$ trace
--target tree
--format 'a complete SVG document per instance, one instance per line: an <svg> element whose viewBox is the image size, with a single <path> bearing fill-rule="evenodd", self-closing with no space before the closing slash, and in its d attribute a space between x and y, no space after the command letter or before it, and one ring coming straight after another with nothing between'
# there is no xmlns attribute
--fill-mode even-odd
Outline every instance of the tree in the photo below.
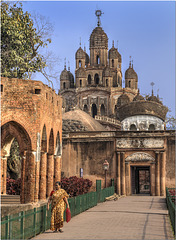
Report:
<svg viewBox="0 0 176 240"><path fill-rule="evenodd" d="M50 77L54 76L48 76L45 69L47 66L47 62L45 57L41 54L41 50L49 44L51 40L48 36L50 31L52 31L52 27L50 23L46 21L44 17L36 15L32 18L30 13L24 12L22 7L22 3L19 2L15 3L2 2L1 5L1 76L13 78L26 78L31 79L31 74L37 72L41 72L46 77L49 82L51 82Z"/></svg>
<svg viewBox="0 0 176 240"><path fill-rule="evenodd" d="M166 129L169 130L176 130L176 118L174 118L174 117L170 115L166 117L166 122L165 120L166 124Z"/></svg>

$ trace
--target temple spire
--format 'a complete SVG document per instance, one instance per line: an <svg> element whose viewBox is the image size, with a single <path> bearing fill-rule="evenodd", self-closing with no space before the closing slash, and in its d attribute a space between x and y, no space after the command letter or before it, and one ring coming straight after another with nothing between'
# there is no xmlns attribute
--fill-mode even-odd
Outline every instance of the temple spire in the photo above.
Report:
<svg viewBox="0 0 176 240"><path fill-rule="evenodd" d="M64 70L66 70L66 57L64 60Z"/></svg>
<svg viewBox="0 0 176 240"><path fill-rule="evenodd" d="M114 49L114 39L112 42L112 46Z"/></svg>
<svg viewBox="0 0 176 240"><path fill-rule="evenodd" d="M129 66L131 69L131 56L128 58L130 58L129 62Z"/></svg>
<svg viewBox="0 0 176 240"><path fill-rule="evenodd" d="M68 71L70 71L70 62L68 60Z"/></svg>
<svg viewBox="0 0 176 240"><path fill-rule="evenodd" d="M152 87L152 97L154 95L153 90L153 86L155 85L154 82L151 82L150 84Z"/></svg>
<svg viewBox="0 0 176 240"><path fill-rule="evenodd" d="M101 10L96 10L95 12L95 16L96 15L98 20L97 24L98 28L101 24L100 17L103 13L104 14Z"/></svg>

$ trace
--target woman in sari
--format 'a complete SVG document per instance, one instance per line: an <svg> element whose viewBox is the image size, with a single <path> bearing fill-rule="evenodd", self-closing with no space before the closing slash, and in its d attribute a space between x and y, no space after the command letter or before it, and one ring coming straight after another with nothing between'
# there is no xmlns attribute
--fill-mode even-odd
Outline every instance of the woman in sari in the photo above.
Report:
<svg viewBox="0 0 176 240"><path fill-rule="evenodd" d="M50 228L52 231L56 231L63 232L63 231L61 228L63 227L63 223L64 219L63 220L64 211L66 207L66 203L68 208L69 208L68 199L67 201L68 195L65 190L60 187L61 184L58 180L55 184L55 188L56 190L51 192L48 202L47 207L49 211L49 205L51 201L51 223Z"/></svg>

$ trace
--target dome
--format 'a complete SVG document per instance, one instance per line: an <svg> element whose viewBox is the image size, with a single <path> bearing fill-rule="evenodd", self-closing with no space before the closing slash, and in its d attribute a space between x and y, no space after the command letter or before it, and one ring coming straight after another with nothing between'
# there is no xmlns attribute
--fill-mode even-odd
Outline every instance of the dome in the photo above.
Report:
<svg viewBox="0 0 176 240"><path fill-rule="evenodd" d="M108 38L106 34L102 28L100 27L96 27L92 32L92 33L90 37L90 48L93 47L97 47L97 48L101 47L109 49L108 48Z"/></svg>
<svg viewBox="0 0 176 240"><path fill-rule="evenodd" d="M86 54L81 47L77 50L75 57L77 59L85 59L86 55Z"/></svg>
<svg viewBox="0 0 176 240"><path fill-rule="evenodd" d="M111 59L118 59L119 62L123 61L121 60L121 56L117 49L113 47L109 50L108 58Z"/></svg>
<svg viewBox="0 0 176 240"><path fill-rule="evenodd" d="M131 68L131 66L126 70L125 75L125 79L134 79L138 80L138 78L137 73L133 70L135 69Z"/></svg>
<svg viewBox="0 0 176 240"><path fill-rule="evenodd" d="M60 78L61 82L63 80L70 80L70 76L69 72L65 69L61 72Z"/></svg>
<svg viewBox="0 0 176 240"><path fill-rule="evenodd" d="M79 77L77 78L81 77L86 78L86 72L84 68L80 67L76 72L76 77Z"/></svg>
<svg viewBox="0 0 176 240"><path fill-rule="evenodd" d="M104 68L103 73L103 77L112 77L112 71L111 70L108 66Z"/></svg>
<svg viewBox="0 0 176 240"><path fill-rule="evenodd" d="M140 101L145 100L143 96L139 94L139 90L138 93L134 98L133 101Z"/></svg>
<svg viewBox="0 0 176 240"><path fill-rule="evenodd" d="M63 121L63 125L65 125L65 127L64 131L105 131L106 129L98 122L88 114L85 112L79 109L75 109L75 110L64 113L62 117Z"/></svg>
<svg viewBox="0 0 176 240"><path fill-rule="evenodd" d="M118 98L117 102L117 106L121 106L129 103L130 101L129 97L125 94L123 94Z"/></svg>

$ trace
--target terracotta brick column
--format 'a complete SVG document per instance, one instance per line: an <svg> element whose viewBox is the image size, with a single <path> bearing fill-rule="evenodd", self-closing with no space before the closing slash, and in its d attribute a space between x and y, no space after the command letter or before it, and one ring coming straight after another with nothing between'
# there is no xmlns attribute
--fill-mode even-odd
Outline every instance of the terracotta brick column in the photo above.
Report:
<svg viewBox="0 0 176 240"><path fill-rule="evenodd" d="M26 150L21 157L22 157L22 161L21 172L21 186L20 201L21 203L25 203L25 178L26 164Z"/></svg>
<svg viewBox="0 0 176 240"><path fill-rule="evenodd" d="M117 167L117 194L121 195L121 173L120 175L121 171L120 156L120 152L118 152L117 155L117 165L116 163Z"/></svg>
<svg viewBox="0 0 176 240"><path fill-rule="evenodd" d="M47 153L45 152L41 152L40 173L39 191L39 197L41 200L45 200L46 198L46 182L47 166Z"/></svg>
<svg viewBox="0 0 176 240"><path fill-rule="evenodd" d="M125 178L126 190L126 194L127 196L131 194L130 181L130 166L129 162L126 162L125 165Z"/></svg>
<svg viewBox="0 0 176 240"><path fill-rule="evenodd" d="M27 192L27 196L25 200L25 203L32 202L34 202L34 198L35 184L35 156L33 152L28 152L26 153L27 157L26 159L28 162L28 173L27 182L26 186L28 190Z"/></svg>
<svg viewBox="0 0 176 240"><path fill-rule="evenodd" d="M34 201L37 202L38 201L39 193L39 176L40 172L39 174L40 170L40 161L36 161L38 162L35 162L35 188Z"/></svg>
<svg viewBox="0 0 176 240"><path fill-rule="evenodd" d="M61 181L61 156L54 156L54 179L53 183L54 185L56 181Z"/></svg>
<svg viewBox="0 0 176 240"><path fill-rule="evenodd" d="M55 155L47 154L47 191L46 193L48 198L50 195L50 194L53 189L53 177L54 173L53 175L54 171L54 156Z"/></svg>
<svg viewBox="0 0 176 240"><path fill-rule="evenodd" d="M125 156L124 152L121 152L121 194L124 195L126 194L125 187Z"/></svg>
<svg viewBox="0 0 176 240"><path fill-rule="evenodd" d="M1 190L3 195L7 194L6 193L6 185L7 171L7 157L3 156L5 157L2 157L2 161L1 164L2 162L2 167L1 167L3 171L2 172L2 190Z"/></svg>
<svg viewBox="0 0 176 240"><path fill-rule="evenodd" d="M155 196L155 162L154 162L150 164L150 183L151 189L150 190L151 192L151 196Z"/></svg>
<svg viewBox="0 0 176 240"><path fill-rule="evenodd" d="M160 152L160 160L161 162L160 167L161 165L160 170L160 194L161 196L165 196L165 171L166 157L166 153L164 152Z"/></svg>
<svg viewBox="0 0 176 240"><path fill-rule="evenodd" d="M156 191L156 196L160 196L160 167L159 156L159 152L155 152L156 165L155 170L155 177Z"/></svg>

